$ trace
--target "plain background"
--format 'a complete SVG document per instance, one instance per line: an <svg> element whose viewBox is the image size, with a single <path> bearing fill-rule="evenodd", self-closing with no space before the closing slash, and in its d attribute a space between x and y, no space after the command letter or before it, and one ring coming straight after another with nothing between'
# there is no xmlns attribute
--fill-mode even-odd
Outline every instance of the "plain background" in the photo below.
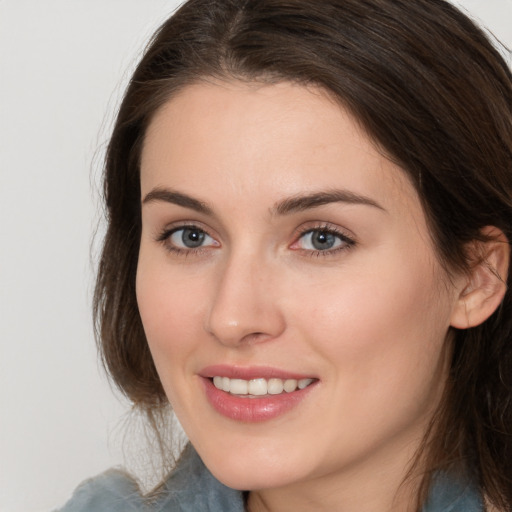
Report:
<svg viewBox="0 0 512 512"><path fill-rule="evenodd" d="M119 98L147 40L157 26L177 7L177 0L0 0L0 395L0 512L46 512L64 503L81 480L123 462L124 424L129 405L115 397L98 363L91 329L90 304L94 271L92 240L101 212L98 195L102 156ZM461 4L512 48L512 0L459 0Z"/></svg>

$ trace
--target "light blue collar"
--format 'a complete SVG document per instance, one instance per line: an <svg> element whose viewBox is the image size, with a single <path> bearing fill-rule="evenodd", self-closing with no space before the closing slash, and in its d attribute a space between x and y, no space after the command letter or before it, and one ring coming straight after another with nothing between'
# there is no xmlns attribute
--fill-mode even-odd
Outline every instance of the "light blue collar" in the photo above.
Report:
<svg viewBox="0 0 512 512"><path fill-rule="evenodd" d="M439 473L434 479L427 501L423 507L422 512L483 512L484 510L481 495L471 481L467 479L455 477L446 473Z"/></svg>
<svg viewBox="0 0 512 512"><path fill-rule="evenodd" d="M226 487L213 477L190 444L185 450L176 469L172 473L158 494L149 501L141 496L135 482L119 471L110 471L83 483L75 492L73 496L60 512L169 512L244 512L244 500L243 493ZM465 480L456 478L446 473L439 473L434 480L427 502L421 512L483 512L482 500L476 488Z"/></svg>

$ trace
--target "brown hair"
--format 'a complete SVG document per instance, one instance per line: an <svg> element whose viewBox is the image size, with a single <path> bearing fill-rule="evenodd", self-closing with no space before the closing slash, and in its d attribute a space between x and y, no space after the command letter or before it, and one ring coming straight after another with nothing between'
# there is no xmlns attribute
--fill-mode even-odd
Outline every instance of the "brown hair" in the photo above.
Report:
<svg viewBox="0 0 512 512"><path fill-rule="evenodd" d="M133 76L122 103L107 152L104 185L108 224L96 285L94 310L100 348L108 371L121 390L150 416L168 403L150 355L136 303L135 278L141 229L139 163L145 131L156 111L180 88L208 77L272 82L284 80L319 85L331 93L349 110L383 151L404 169L418 191L440 259L447 270L468 269L467 243L480 238L483 226L496 226L512 241L512 79L510 70L480 28L445 0L189 0L156 33ZM445 396L423 446L425 462L430 471L459 468L470 472L489 501L503 510L512 510L512 301L510 284L500 308L483 324L469 330L453 330L453 359ZM430 477L427 472L420 496L424 496Z"/></svg>

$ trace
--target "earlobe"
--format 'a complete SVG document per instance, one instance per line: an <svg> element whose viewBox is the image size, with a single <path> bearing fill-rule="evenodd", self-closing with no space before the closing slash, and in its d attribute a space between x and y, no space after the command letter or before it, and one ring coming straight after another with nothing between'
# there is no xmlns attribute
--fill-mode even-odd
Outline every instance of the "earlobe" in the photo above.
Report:
<svg viewBox="0 0 512 512"><path fill-rule="evenodd" d="M482 230L482 235L489 239L485 241L476 240L472 243L469 256L473 263L464 285L461 289L451 317L451 326L456 328L463 329L474 327L482 323L493 314L502 301L507 289L506 285L509 268L510 249L508 240L502 231L490 225Z"/></svg>

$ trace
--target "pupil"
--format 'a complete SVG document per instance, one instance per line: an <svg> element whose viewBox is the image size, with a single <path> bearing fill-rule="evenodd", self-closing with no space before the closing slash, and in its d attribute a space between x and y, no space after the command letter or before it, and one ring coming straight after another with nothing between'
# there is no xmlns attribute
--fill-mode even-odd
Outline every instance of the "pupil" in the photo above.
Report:
<svg viewBox="0 0 512 512"><path fill-rule="evenodd" d="M189 248L195 248L200 246L203 242L205 237L205 233L201 231L194 229L184 229L182 236L182 241L185 246Z"/></svg>
<svg viewBox="0 0 512 512"><path fill-rule="evenodd" d="M333 247L335 241L335 237L333 234L323 231L313 232L312 243L316 250L324 250Z"/></svg>

